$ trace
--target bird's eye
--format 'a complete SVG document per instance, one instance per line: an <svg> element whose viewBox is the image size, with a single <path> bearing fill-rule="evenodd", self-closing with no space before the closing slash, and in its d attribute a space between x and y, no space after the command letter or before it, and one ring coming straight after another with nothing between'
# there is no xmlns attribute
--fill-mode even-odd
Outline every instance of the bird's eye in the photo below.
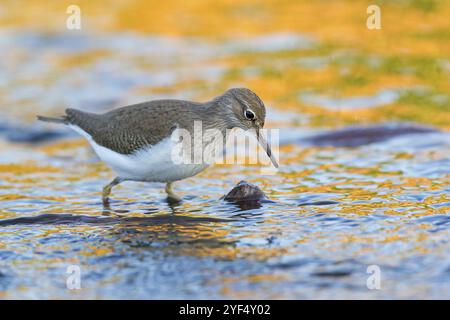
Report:
<svg viewBox="0 0 450 320"><path fill-rule="evenodd" d="M245 113L245 118L249 120L253 120L255 119L255 115L253 111L249 110L246 110Z"/></svg>

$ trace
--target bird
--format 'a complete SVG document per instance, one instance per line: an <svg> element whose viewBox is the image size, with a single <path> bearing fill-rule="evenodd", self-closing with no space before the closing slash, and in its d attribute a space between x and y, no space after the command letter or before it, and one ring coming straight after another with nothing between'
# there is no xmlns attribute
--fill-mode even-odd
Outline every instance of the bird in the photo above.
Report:
<svg viewBox="0 0 450 320"><path fill-rule="evenodd" d="M278 163L273 154L270 146L260 133L265 124L266 109L262 100L252 90L245 88L232 88L209 101L201 103L184 100L167 99L149 101L117 108L102 114L92 113L71 108L65 109L65 115L59 117L37 116L40 121L62 124L74 130L86 139L100 159L105 163L115 172L116 176L112 181L103 187L102 200L104 205L109 205L109 197L113 188L124 181L161 182L166 184L165 190L169 201L182 201L173 190L173 182L197 175L212 164L208 162L190 163L179 161L173 161L173 149L177 142L181 141L181 150L185 150L187 141L183 141L179 134L174 138L176 131L185 130L188 134L192 134L195 128L195 123L201 123L203 130L214 130L226 137L226 131L238 128L248 131L253 130L259 142L264 149L274 166L278 168Z"/></svg>

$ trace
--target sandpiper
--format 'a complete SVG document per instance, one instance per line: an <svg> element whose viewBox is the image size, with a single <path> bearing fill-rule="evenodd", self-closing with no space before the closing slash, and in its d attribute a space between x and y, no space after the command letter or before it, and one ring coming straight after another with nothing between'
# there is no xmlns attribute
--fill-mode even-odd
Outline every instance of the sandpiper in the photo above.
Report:
<svg viewBox="0 0 450 320"><path fill-rule="evenodd" d="M63 124L79 133L87 139L100 159L112 168L117 175L111 182L104 187L102 200L106 206L109 202L109 196L113 187L124 181L162 182L166 183L166 190L169 200L181 200L173 191L173 182L194 176L208 167L208 163L197 163L189 164L171 162L171 151L174 142L172 135L175 130L181 128L192 132L194 122L201 121L204 129L217 129L225 135L225 131L236 128L247 130L254 130L257 138L271 160L274 166L279 167L269 146L258 130L263 129L266 114L264 103L254 92L245 88L234 88L206 103L200 103L181 100L155 100L118 108L103 114L90 113L70 108L65 110L65 115L58 118L38 116L38 120Z"/></svg>

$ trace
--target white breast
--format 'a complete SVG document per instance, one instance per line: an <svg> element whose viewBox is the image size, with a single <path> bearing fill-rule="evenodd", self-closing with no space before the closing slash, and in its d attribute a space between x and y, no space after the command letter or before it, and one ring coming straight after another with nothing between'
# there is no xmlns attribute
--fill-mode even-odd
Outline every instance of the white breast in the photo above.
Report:
<svg viewBox="0 0 450 320"><path fill-rule="evenodd" d="M174 144L170 136L155 145L130 155L121 154L104 147L96 143L89 134L77 126L69 125L69 127L76 131L87 139L100 159L112 168L119 177L125 180L156 182L171 182L187 178L195 175L207 168L209 164L177 164L172 161L172 149Z"/></svg>

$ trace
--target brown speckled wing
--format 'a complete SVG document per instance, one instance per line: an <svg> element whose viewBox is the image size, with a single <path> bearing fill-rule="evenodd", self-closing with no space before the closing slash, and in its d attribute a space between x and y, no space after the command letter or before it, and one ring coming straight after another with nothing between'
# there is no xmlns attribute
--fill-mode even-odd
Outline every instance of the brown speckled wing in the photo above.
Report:
<svg viewBox="0 0 450 320"><path fill-rule="evenodd" d="M79 127L91 135L94 141L100 145L122 154L131 154L144 147L154 145L170 135L177 125L184 127L188 127L195 117L196 112L192 112L197 108L202 108L203 104L177 100L157 100L124 107L113 110L104 114L97 114L89 113L74 109L67 109L66 112L68 122Z"/></svg>

